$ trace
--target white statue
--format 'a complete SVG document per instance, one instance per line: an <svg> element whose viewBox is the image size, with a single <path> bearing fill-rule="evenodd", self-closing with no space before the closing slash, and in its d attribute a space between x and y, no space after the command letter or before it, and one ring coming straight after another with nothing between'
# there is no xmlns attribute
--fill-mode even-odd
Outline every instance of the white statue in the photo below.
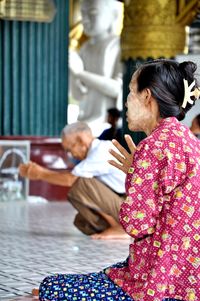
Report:
<svg viewBox="0 0 200 301"><path fill-rule="evenodd" d="M79 113L78 120L87 122L93 130L93 134L97 136L105 129L107 109L115 107L121 110L122 108L122 101L121 97L122 93L122 70L120 62L120 43L119 36L113 33L113 27L116 26L116 20L118 20L120 3L115 0L81 0L81 11L84 30L85 34L91 38L88 41L84 43L79 52L70 51L69 65L70 71L70 87L72 95L75 99L79 101Z"/></svg>

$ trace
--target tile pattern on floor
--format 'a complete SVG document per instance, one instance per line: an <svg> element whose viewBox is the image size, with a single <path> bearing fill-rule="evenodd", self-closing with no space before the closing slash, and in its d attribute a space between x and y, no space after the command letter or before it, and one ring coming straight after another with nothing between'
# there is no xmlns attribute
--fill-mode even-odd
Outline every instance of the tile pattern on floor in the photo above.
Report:
<svg viewBox="0 0 200 301"><path fill-rule="evenodd" d="M77 230L73 225L74 214L76 213L69 203L65 202L30 203L28 202L9 202L7 203L0 203L0 301L17 299L19 301L32 300L31 296L31 292L33 288L38 286L42 279L49 274L56 273L85 273L97 271L109 265L125 259L128 253L128 247L129 241L125 240L101 241L94 241Z"/></svg>

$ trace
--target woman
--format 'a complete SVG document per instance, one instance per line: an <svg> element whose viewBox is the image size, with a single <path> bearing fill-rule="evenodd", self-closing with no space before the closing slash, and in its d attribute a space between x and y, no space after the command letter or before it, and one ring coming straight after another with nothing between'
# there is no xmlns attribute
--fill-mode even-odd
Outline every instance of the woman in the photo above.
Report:
<svg viewBox="0 0 200 301"><path fill-rule="evenodd" d="M129 129L133 131L143 131L148 135L136 149L129 136L125 137L132 154L127 153L116 140L112 143L120 150L121 154L111 151L113 155L118 161L111 161L110 163L127 173L126 184L126 190L127 198L121 206L120 214L120 221L126 232L135 239L130 246L129 257L125 262L119 263L100 272L86 275L60 275L50 276L44 279L40 287L40 300L127 300L152 301L173 300L200 301L200 261L198 248L200 236L199 232L200 222L200 185L199 181L200 173L200 144L198 140L189 130L179 122L199 97L200 93L194 75L197 66L191 62L178 63L170 60L158 60L143 65L134 73L130 85L130 91L127 101L127 118Z"/></svg>

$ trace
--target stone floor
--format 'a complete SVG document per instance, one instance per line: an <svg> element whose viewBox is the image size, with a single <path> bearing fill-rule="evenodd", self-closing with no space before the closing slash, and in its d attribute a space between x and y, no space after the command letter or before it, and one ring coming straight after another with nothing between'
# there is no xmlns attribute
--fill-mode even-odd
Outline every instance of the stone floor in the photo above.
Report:
<svg viewBox="0 0 200 301"><path fill-rule="evenodd" d="M45 276L56 272L61 273L71 273L90 272L97 271L111 264L125 259L128 253L128 241L114 241L94 241L77 230L73 225L73 220L75 211L68 202L17 202L0 203L0 301L7 300L23 301L34 300L31 295L32 289L38 287L40 282Z"/></svg>

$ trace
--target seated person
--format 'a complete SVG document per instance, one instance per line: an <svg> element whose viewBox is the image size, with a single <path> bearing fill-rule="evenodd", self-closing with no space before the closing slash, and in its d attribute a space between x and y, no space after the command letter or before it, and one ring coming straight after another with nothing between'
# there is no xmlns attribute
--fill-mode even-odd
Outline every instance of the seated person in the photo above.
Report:
<svg viewBox="0 0 200 301"><path fill-rule="evenodd" d="M118 127L118 123L119 119L121 116L121 112L116 108L111 108L107 110L107 122L112 126L109 128L104 130L99 137L100 140L109 140L116 139L120 144L122 141L122 130Z"/></svg>
<svg viewBox="0 0 200 301"><path fill-rule="evenodd" d="M108 150L113 147L111 141L101 141L93 137L91 130L88 125L82 122L78 122L68 125L66 125L62 131L62 144L65 150L71 153L73 157L81 161L71 171L61 172L49 170L33 162L20 165L20 175L26 177L32 180L42 180L52 184L71 187L68 196L68 200L78 211L74 221L75 226L86 235L90 235L95 239L103 239L127 237L119 222L118 216L121 203L124 199L125 189L125 176L123 172L116 169L108 163L110 156Z"/></svg>
<svg viewBox="0 0 200 301"><path fill-rule="evenodd" d="M197 67L194 63L190 62L179 63L171 60L157 60L143 65L133 74L130 85L130 92L127 98L127 116L128 126L131 131L144 131L147 136L137 147L129 147L131 155L115 140L113 142L121 154L111 151L115 159L109 162L126 173L126 189L127 197L122 203L119 214L120 222L127 234L134 238L129 247L129 256L124 262L120 262L97 272L86 274L57 274L47 276L40 285L39 296L40 301L54 300L61 301L73 300L80 301L115 300L138 301L200 301L200 295L200 260L199 256L200 202L200 179L200 141L194 138L190 130L180 122L191 107L200 96L200 91L194 73ZM187 85L183 86L185 80Z"/></svg>
<svg viewBox="0 0 200 301"><path fill-rule="evenodd" d="M192 125L191 125L190 129L197 138L200 139L200 114L198 114L192 121Z"/></svg>

